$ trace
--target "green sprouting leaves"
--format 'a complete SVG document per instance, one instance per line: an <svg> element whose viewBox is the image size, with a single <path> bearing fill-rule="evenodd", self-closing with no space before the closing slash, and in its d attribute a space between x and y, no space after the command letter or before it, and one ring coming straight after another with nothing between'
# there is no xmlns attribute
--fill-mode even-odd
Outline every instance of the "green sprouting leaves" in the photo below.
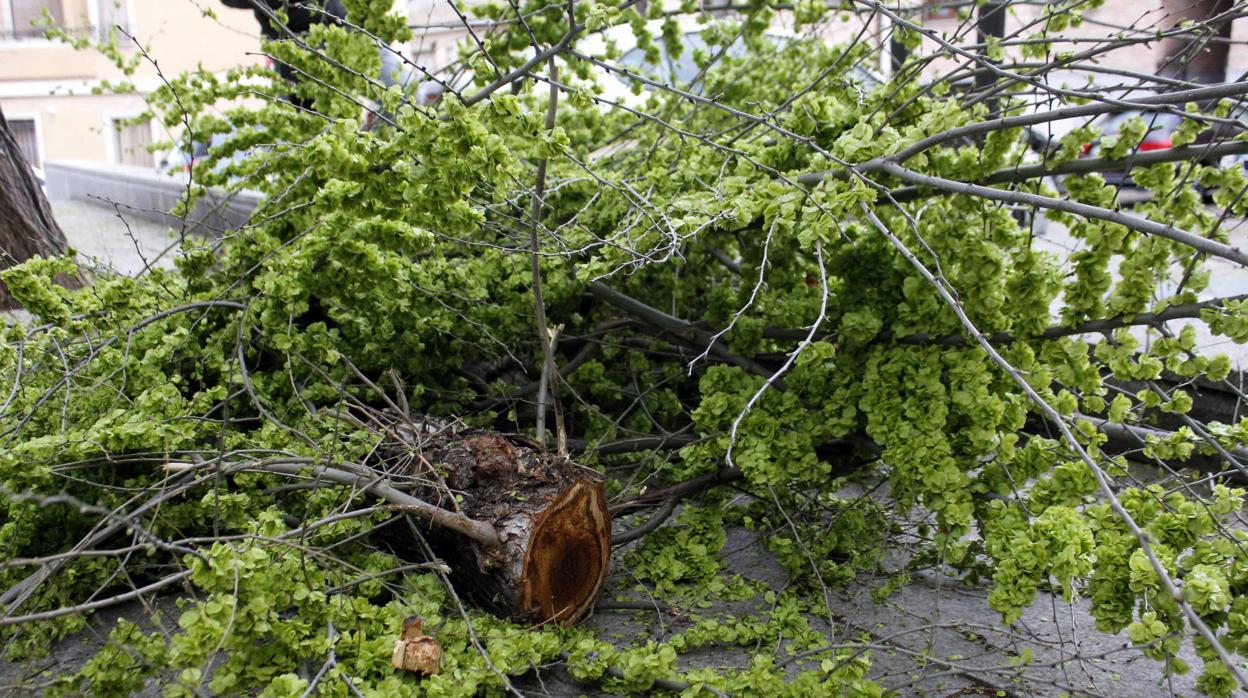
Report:
<svg viewBox="0 0 1248 698"><path fill-rule="evenodd" d="M1200 495L1125 485L1126 464L1098 424L1148 427L1200 413L1193 387L1122 386L1177 376L1192 383L1229 377L1230 358L1201 356L1194 331L1132 330L1051 338L1106 317L1121 321L1206 299L1210 275L1200 254L1120 225L1051 212L1072 250L1055 252L1033 209L917 188L876 171L846 177L839 161L858 165L991 115L984 103L969 109L942 84L869 86L851 67L870 64L869 49L767 37L773 4L746 3L739 22L698 17L705 47L676 51L689 27L652 2L646 16L613 3L578 3L571 11L587 33L633 33L639 53L658 65L662 48L697 67L700 101L654 89L626 111L604 106L616 78L567 53L555 59L566 91L548 130L545 69L470 106L465 99L565 36L570 27L565 7L536 1L479 8L499 25L461 50L468 74L434 106L370 83L380 70L376 41L342 27L318 27L307 36L313 52L283 40L264 50L312 77L293 87L261 67L174 76L150 97L161 121L185 142L214 140L183 212L214 187L255 189L267 197L247 227L184 247L175 269L138 280L103 278L79 294L52 283L74 268L65 260L37 260L5 272L2 279L47 329L8 328L0 355L0 384L15 395L1 418L0 479L7 491L66 492L111 509L168 475L157 466L233 449L354 463L375 445L375 436L326 416L346 404L388 405L360 379L401 386L412 410L531 430L536 355L529 231L536 230L545 305L560 330L561 408L575 439L591 445L580 461L607 469L613 498L737 466L749 501L723 489L705 493L624 555L634 589L693 606L756 596L756 585L724 573L725 525L761 531L794 591L762 596L773 612L734 618L701 617L668 641L607 644L580 631L520 627L474 613L471 619L496 668L513 675L569 654L572 672L622 691L654 692L658 678L747 695L879 695L864 654L840 649L816 653L800 673L763 654L733 671L681 670L680 654L718 642L818 648L802 593L880 570L901 516L922 517L915 558L993 580L988 601L1009 623L1043 590L1087 599L1101 629L1123 631L1174 672L1186 624L1138 544L1103 501L1095 472L1039 418L1038 411L914 268L863 215L864 206L946 284L968 318L1061 416L1113 484L1198 613L1236 648L1248 648L1247 563L1220 521L1240 509L1241 494L1215 484ZM346 695L346 680L372 694L472 695L500 690L436 577L383 575L398 562L360 543L385 513L334 522L287 546L285 515L312 520L352 503L339 490L289 490L275 476L239 473L180 497L143 524L167 539L229 537L182 560L157 550L144 559L156 574L185 564L197 593L158 634L118 625L111 644L63 689L122 692L159 673L176 693L300 695L311 686L302 663L338 659L318 686L327 695ZM1179 163L1132 169L1132 181L1156 195L1133 212L1223 240L1194 183L1237 216L1247 212L1244 170ZM1033 160L1021 131L1007 129L934 147L906 161L916 171L972 183ZM0 508L0 550L9 558L67 550L96 522L80 512L7 500ZM448 671L422 682L387 671L388 641L411 612L440 624ZM1117 209L1120 188L1089 174L1001 187ZM80 562L30 605L46 608L89 595L118 572L100 559ZM1218 452L1191 428L1146 434L1138 454L1173 461ZM1045 56L1088 3L1050 3L1040 32L1022 44L1023 55ZM586 292L598 280L686 324L661 331ZM1200 322L1233 341L1248 341L1248 305L1234 300L1204 310ZM592 445L660 433L692 438L685 449L619 456ZM1099 143L1100 158L1126 159L1147 135L1147 119L1134 118ZM388 41L403 38L407 23L379 12L381 0L351 0L366 29ZM1086 124L1065 135L1045 163L1074 162L1101 134ZM1248 441L1248 422L1206 425L1209 438L1231 451ZM825 3L800 1L793 9L797 23L836 22ZM1228 681L1215 661L1200 684L1216 695ZM885 504L845 493L864 483L889 493ZM764 391L765 377L801 345L802 355ZM82 624L76 616L35 633L43 641ZM533 184L543 161L548 178L533 222ZM700 336L732 325L703 361ZM876 591L881 601L909 579L903 569ZM1174 144L1189 141L1202 120L1188 119ZM363 104L387 116L362 129ZM992 60L1016 51L991 41ZM5 587L25 570L0 570ZM309 111L283 101L292 90ZM1002 93L1001 113L1020 106ZM800 344L817 319L815 343Z"/></svg>
<svg viewBox="0 0 1248 698"><path fill-rule="evenodd" d="M874 315L868 310L851 311L842 316L838 331L844 337L846 341L858 343L866 343L877 335L882 326L882 320Z"/></svg>
<svg viewBox="0 0 1248 698"><path fill-rule="evenodd" d="M1229 583L1222 569L1213 565L1200 564L1193 567L1184 578L1184 596L1201 615L1210 615L1228 610L1231 603Z"/></svg>
<svg viewBox="0 0 1248 698"><path fill-rule="evenodd" d="M1099 153L1101 157L1112 159L1120 159L1135 151L1149 129L1149 125L1142 116L1136 115L1125 120L1119 125L1117 133L1102 140Z"/></svg>
<svg viewBox="0 0 1248 698"><path fill-rule="evenodd" d="M1239 344L1248 342L1248 300L1228 300L1219 307L1202 310L1200 318L1206 322L1213 333L1226 336Z"/></svg>
<svg viewBox="0 0 1248 698"><path fill-rule="evenodd" d="M1020 617L1023 608L1031 603L1040 585L1052 579L1059 585L1066 599L1070 600L1076 594L1075 581L1092 573L1094 541L1092 530L1086 521L1073 508L1062 506L1051 506L1026 527L1009 534L1007 545L1010 551L999 564L993 578L994 585L988 600L990 605L1002 614L1005 622L1012 623Z"/></svg>
<svg viewBox="0 0 1248 698"><path fill-rule="evenodd" d="M50 259L37 257L0 273L0 278L16 301L24 308L40 319L53 322L68 323L71 315L70 291L56 283L58 275L72 277L78 274L77 266L73 261L73 251L69 250L65 256Z"/></svg>
<svg viewBox="0 0 1248 698"><path fill-rule="evenodd" d="M693 583L700 585L710 584L723 565L719 555L725 539L721 521L714 511L705 511L694 508L683 512L677 526L666 527L646 538L636 550L630 552L626 558L634 567L637 578L652 585L653 591L661 596L674 594L681 585Z"/></svg>

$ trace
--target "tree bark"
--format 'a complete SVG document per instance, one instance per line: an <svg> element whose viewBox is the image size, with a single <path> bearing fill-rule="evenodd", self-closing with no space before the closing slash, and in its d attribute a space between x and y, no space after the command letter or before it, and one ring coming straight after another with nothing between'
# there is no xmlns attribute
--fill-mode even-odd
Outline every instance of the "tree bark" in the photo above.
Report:
<svg viewBox="0 0 1248 698"><path fill-rule="evenodd" d="M610 550L610 525L601 473L545 452L527 436L493 432L426 418L411 420L401 419L389 429L391 437L377 449L387 476L396 487L406 487L423 500L494 526L502 543L495 545L482 544L450 529L421 523L419 528L433 553L450 567L457 592L490 611L530 623L575 622L591 609L600 591L607 572ZM401 554L418 557L423 553L419 542L391 532L388 541Z"/></svg>
<svg viewBox="0 0 1248 698"><path fill-rule="evenodd" d="M0 270L14 266L36 256L55 256L63 253L67 247L65 236L57 224L42 189L0 110ZM0 281L0 310L16 306L7 288ZM76 285L76 279L60 279L65 285Z"/></svg>
<svg viewBox="0 0 1248 698"><path fill-rule="evenodd" d="M979 54L986 63L997 63L989 57L988 43L990 39L1004 39L1006 20L1009 9L1009 0L989 0L978 7L977 24L978 41L985 46ZM997 81L997 74L987 68L984 64L975 74L975 88L977 93L981 94L992 88ZM990 113L997 113L999 101L994 98L987 102Z"/></svg>
<svg viewBox="0 0 1248 698"><path fill-rule="evenodd" d="M1208 26L1208 32L1195 35L1169 37L1162 40L1161 56L1155 70L1161 76L1208 84L1225 82L1231 34L1231 21L1221 20ZM1166 0L1162 3L1165 14L1164 28L1168 29L1176 27L1185 20L1199 25L1206 23L1231 9L1233 4L1230 0Z"/></svg>

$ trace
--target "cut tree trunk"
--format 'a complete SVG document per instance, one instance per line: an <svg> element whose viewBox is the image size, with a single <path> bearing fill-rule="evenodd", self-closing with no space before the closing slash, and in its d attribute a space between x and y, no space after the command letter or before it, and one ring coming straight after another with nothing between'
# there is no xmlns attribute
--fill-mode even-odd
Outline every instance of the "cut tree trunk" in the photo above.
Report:
<svg viewBox="0 0 1248 698"><path fill-rule="evenodd" d="M11 131L2 111L0 111L0 271L37 256L51 257L64 253L67 247L65 236L57 224L42 189ZM15 304L7 288L0 281L0 309L12 308ZM77 279L58 279L64 285L77 286Z"/></svg>
<svg viewBox="0 0 1248 698"><path fill-rule="evenodd" d="M419 523L419 530L435 555L449 566L456 591L489 611L528 623L575 622L593 607L607 573L611 546L610 525L601 473L544 451L527 436L493 432L426 418L398 419L386 430L388 435L376 452L390 482L431 504L493 526L500 542L494 545L477 541L447 527ZM405 533L401 529L387 538L400 554L419 557L422 552L419 540L397 538Z"/></svg>

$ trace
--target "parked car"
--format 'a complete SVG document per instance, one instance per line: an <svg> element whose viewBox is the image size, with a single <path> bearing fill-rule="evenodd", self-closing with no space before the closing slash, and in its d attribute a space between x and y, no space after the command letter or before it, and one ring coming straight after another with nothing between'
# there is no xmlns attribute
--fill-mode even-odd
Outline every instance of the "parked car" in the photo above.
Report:
<svg viewBox="0 0 1248 698"><path fill-rule="evenodd" d="M214 134L206 141L198 141L178 146L162 154L157 160L157 170L163 174L192 173L209 154L211 149L220 147L236 136L235 132ZM228 156L217 160L211 169L212 172L219 172L231 164L241 162L268 149L262 145L253 148L235 151Z"/></svg>
<svg viewBox="0 0 1248 698"><path fill-rule="evenodd" d="M1156 111L1133 110L1120 113L1102 116L1092 123L1101 130L1100 138L1093 142L1084 144L1081 158L1099 157L1101 141L1105 138L1118 135L1126 122L1133 118L1143 118L1148 129L1134 152L1140 153L1167 150L1173 147L1173 136L1184 121L1184 117L1170 112ZM1222 142L1234 138L1248 128L1248 107L1241 106L1230 113L1229 119L1240 123L1219 123L1199 133L1192 145ZM1121 186L1133 186L1129 174L1130 166L1125 162L1122 168L1100 173L1108 183ZM1211 160L1205 163L1209 165L1218 164L1224 167L1237 163L1248 167L1248 157L1235 155L1221 158L1217 163Z"/></svg>
<svg viewBox="0 0 1248 698"><path fill-rule="evenodd" d="M1241 154L1237 155L1227 155L1222 158L1219 163L1221 167L1226 168L1233 167L1238 165L1245 170L1245 174L1248 175L1248 155Z"/></svg>
<svg viewBox="0 0 1248 698"><path fill-rule="evenodd" d="M1100 157L1102 141L1109 137L1116 137L1127 122L1135 118L1143 118L1148 130L1134 151L1139 153L1170 149L1172 145L1172 137L1182 123L1184 117L1168 112L1132 110L1125 112L1103 115L1092 122L1100 131L1100 137L1093 141L1083 145L1080 158L1093 158ZM1107 183L1118 186L1132 186L1129 175L1129 166L1124 163L1124 168L1109 170L1100 173Z"/></svg>

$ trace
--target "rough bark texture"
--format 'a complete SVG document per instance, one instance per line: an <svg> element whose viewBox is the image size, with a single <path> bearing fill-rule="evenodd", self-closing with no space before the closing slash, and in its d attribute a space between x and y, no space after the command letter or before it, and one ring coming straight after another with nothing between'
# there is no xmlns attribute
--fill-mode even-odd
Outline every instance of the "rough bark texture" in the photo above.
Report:
<svg viewBox="0 0 1248 698"><path fill-rule="evenodd" d="M56 223L48 203L30 165L25 159L1 110L0 113L0 270L11 267L35 256L53 256L63 253L67 246L65 236ZM0 309L13 308L14 303L6 287L0 281ZM72 284L76 281L62 279L62 283Z"/></svg>
<svg viewBox="0 0 1248 698"><path fill-rule="evenodd" d="M421 499L494 525L503 544L485 547L445 528L423 527L424 535L437 557L450 566L457 591L485 609L526 622L576 622L593 606L606 575L610 551L610 526L601 474L542 450L524 435L497 433L448 422L408 420L391 429L394 437L378 451L386 459L389 476L398 484L406 484ZM397 545L417 553L416 540Z"/></svg>

